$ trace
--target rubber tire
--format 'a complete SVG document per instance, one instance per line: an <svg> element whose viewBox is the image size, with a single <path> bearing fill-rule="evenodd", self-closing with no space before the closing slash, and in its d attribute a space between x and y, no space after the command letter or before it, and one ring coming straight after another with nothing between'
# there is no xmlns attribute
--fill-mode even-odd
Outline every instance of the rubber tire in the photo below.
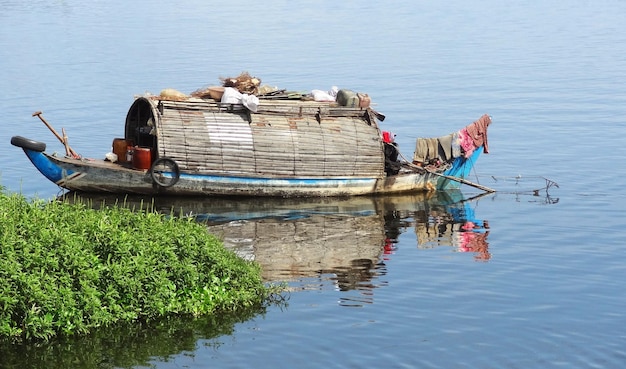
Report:
<svg viewBox="0 0 626 369"><path fill-rule="evenodd" d="M46 147L45 143L33 140L20 136L13 136L11 139L11 144L15 146L34 151L41 152L45 151Z"/></svg>
<svg viewBox="0 0 626 369"><path fill-rule="evenodd" d="M152 179L154 183L161 187L165 188L170 187L176 184L180 177L180 170L178 164L173 159L166 157L162 157L154 161L150 169L150 174ZM174 174L174 178L169 182L165 183L161 181L155 173L155 169L158 165L166 163L170 163Z"/></svg>

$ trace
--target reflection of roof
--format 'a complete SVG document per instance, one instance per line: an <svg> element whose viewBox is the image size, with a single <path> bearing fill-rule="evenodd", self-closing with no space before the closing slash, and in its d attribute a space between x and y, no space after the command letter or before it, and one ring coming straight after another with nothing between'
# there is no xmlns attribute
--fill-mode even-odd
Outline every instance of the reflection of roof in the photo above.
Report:
<svg viewBox="0 0 626 369"><path fill-rule="evenodd" d="M359 260L371 260L372 265L378 261L384 244L385 237L383 218L376 214L362 215L337 214L333 215L316 214L311 216L290 220L280 220L272 218L239 221L209 226L209 231L221 237L226 247L232 249L241 256L247 259L253 259L261 265L264 279L271 281L291 280L295 278L316 276L320 273L331 273L350 268ZM362 262L355 265L363 265Z"/></svg>

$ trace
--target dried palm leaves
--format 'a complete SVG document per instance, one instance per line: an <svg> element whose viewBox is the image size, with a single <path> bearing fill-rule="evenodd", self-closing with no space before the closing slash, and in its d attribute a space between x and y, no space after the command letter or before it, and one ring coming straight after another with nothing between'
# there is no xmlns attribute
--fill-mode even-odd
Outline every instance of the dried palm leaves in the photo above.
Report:
<svg viewBox="0 0 626 369"><path fill-rule="evenodd" d="M236 88L239 92L247 94L255 95L258 93L258 89L262 81L259 78L251 76L248 72L243 72L237 77L230 77L226 78L220 77L223 87L232 87Z"/></svg>

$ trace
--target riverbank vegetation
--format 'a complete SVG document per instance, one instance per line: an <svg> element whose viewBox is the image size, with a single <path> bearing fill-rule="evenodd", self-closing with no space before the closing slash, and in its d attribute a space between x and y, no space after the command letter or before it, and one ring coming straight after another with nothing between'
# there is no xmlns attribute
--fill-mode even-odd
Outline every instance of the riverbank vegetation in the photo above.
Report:
<svg viewBox="0 0 626 369"><path fill-rule="evenodd" d="M205 227L191 220L165 216L152 211L132 211L117 205L96 210L84 204L27 199L21 195L8 193L0 187L0 338L11 340L48 339L56 335L67 336L87 333L95 328L123 322L149 321L168 316L198 316L262 306L277 292L276 288L263 284L258 264L241 259L224 248L220 240L208 233Z"/></svg>

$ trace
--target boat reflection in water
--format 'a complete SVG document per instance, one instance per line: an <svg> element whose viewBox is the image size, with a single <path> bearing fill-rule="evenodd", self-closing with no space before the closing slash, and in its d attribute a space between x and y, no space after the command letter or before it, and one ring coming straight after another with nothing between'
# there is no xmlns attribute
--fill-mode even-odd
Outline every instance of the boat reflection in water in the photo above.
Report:
<svg viewBox="0 0 626 369"><path fill-rule="evenodd" d="M428 249L443 246L451 246L453 251L474 253L475 261L488 261L491 257L488 247L487 239L489 232L489 225L487 220L480 220L476 219L472 202L483 195L465 200L460 193L438 193L439 196L424 201L423 206L416 206L409 210L401 211L401 205L385 212L385 227L389 237L387 243L397 243L397 237L394 233L395 229L404 230L413 226L417 241L417 249ZM392 225L399 221L402 225L397 228ZM406 219L410 220L407 225Z"/></svg>
<svg viewBox="0 0 626 369"><path fill-rule="evenodd" d="M436 247L450 247L451 251L472 252L476 260L487 261L490 257L487 240L489 223L475 219L472 199L465 199L460 191L449 191L409 195L377 197L290 199L172 198L111 197L81 194L77 195L67 194L65 198L72 201L81 198L88 201L95 207L115 203L138 209L152 207L161 213L195 217L197 221L207 225L209 232L220 237L227 248L231 249L244 259L255 261L261 265L264 281L291 283L294 289L312 289L332 288L344 291L356 290L362 292L356 301L342 301L347 305L371 302L372 290L385 284L379 277L386 274L386 262L395 251L399 235L414 228L418 249L428 249Z"/></svg>

